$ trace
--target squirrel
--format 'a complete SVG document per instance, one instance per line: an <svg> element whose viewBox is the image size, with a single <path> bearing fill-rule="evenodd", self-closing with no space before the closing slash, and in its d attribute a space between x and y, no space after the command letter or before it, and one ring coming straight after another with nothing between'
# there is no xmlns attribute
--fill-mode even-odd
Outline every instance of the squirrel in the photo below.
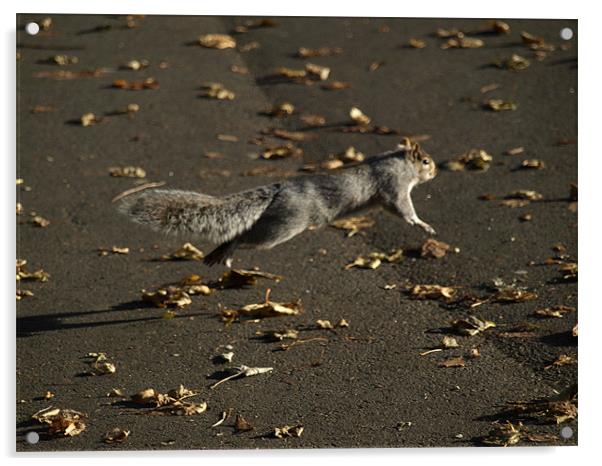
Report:
<svg viewBox="0 0 602 466"><path fill-rule="evenodd" d="M410 195L416 185L433 179L437 174L437 168L432 158L417 144L406 138L394 149L369 158L363 162L326 175L319 174L300 176L229 195L216 197L192 191L161 189L149 190L123 198L118 209L136 222L166 233L190 234L207 239L220 245L203 259L208 266L223 263L230 268L236 248L270 249L298 235L311 226L323 226L342 216L364 208L379 204L399 215L411 225L417 225L433 236L436 231L417 216Z"/></svg>

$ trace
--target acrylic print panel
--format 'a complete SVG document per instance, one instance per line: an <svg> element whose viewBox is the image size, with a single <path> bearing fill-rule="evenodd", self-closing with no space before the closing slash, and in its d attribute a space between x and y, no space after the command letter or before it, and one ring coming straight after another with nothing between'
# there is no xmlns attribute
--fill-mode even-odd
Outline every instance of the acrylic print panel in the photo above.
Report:
<svg viewBox="0 0 602 466"><path fill-rule="evenodd" d="M18 173L17 348L17 449L21 451L375 447L528 446L577 444L577 22L573 20L526 20L187 17L36 14L17 16ZM175 236L131 221L123 211L162 230L184 230ZM157 193L157 189L197 191L203 194ZM211 267L201 260L208 255L219 263ZM232 259L231 270L218 261Z"/></svg>

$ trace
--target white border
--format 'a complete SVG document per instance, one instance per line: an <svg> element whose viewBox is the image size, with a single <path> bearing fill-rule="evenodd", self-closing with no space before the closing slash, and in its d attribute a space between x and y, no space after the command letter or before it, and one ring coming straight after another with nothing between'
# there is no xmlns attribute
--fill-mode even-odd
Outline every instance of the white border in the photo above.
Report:
<svg viewBox="0 0 602 466"><path fill-rule="evenodd" d="M56 0L52 3L40 0L0 1L3 45L1 100L4 105L1 139L4 146L2 178L5 193L2 211L10 226L10 230L3 229L2 270L6 275L3 279L5 351L3 399L6 403L1 434L4 455L11 464L15 460L15 348L14 296L15 220L14 210L15 200L14 176L15 162L15 13L131 13L188 15L329 16L547 18L579 19L579 178L580 192L579 219L580 275L579 298L580 321L579 366L580 382L579 447L547 448L475 449L313 450L209 452L149 452L104 454L94 453L64 453L37 455L18 455L27 462L35 457L51 464L79 463L84 457L89 465L103 464L109 459L125 458L129 462L143 462L148 465L164 463L166 458L174 458L177 462L209 461L213 463L270 464L296 465L313 461L342 459L349 464L357 464L372 460L384 464L412 461L443 464L482 465L485 461L490 465L520 464L538 461L547 465L588 464L593 460L602 418L600 411L600 349L596 340L600 340L602 307L597 296L600 256L600 231L596 227L600 215L599 192L602 154L599 139L602 103L600 97L601 66L596 57L600 56L600 16L591 2L505 0L500 2L464 1L399 2L372 0L368 2L305 0L295 2L269 1L184 2L149 0L138 2L131 0L105 0L92 3L79 0Z"/></svg>

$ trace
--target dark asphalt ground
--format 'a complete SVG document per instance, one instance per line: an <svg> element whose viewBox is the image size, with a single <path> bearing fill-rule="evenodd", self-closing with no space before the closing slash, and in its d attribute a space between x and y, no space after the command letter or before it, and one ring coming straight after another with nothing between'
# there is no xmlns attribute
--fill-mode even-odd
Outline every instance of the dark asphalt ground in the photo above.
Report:
<svg viewBox="0 0 602 466"><path fill-rule="evenodd" d="M42 267L52 275L48 282L22 285L36 294L17 305L17 450L182 449L475 446L501 415L504 403L550 397L577 381L577 364L543 369L563 353L577 358L577 339L569 335L578 317L576 311L560 319L536 319L533 310L559 304L577 306L577 284L559 282L558 266L528 266L555 255L552 245L563 243L571 257L577 258L577 214L568 209L569 184L577 181L577 39L540 62L519 42L522 29L558 45L561 27L577 28L576 21L510 20L511 35L480 36L487 45L481 49L441 50L434 34L438 27L474 30L487 24L481 20L277 18L279 25L235 36L240 45L257 40L262 46L250 52L206 50L194 44L199 34L228 32L245 18L145 17L136 29L126 29L124 17L52 15L54 27L39 37L18 36L18 175L25 183L16 188L25 213L18 217L18 254L32 270ZM184 241L161 237L118 216L111 199L140 180L109 177L108 167L132 165L145 168L148 181L165 181L169 187L224 194L274 181L274 177L240 175L251 169L268 165L291 171L352 146L369 155L393 148L402 135L431 135L422 145L439 162L482 147L495 158L488 172L441 172L434 181L416 188L413 196L418 215L439 231L438 239L461 249L439 260L411 258L373 270L342 270L356 256L378 250L420 248L426 234L383 211L372 212L376 226L351 238L332 228L308 232L268 252L239 251L234 267L253 268L285 276L281 283L262 282L256 287L197 297L173 319L162 319L163 310L143 306L140 291L196 273L209 280L219 278L224 268L209 268L198 262L158 262L150 260L178 248ZM481 305L473 313L496 322L497 327L472 338L456 337L463 347L420 357L420 353L438 345L451 320L470 315L467 309L446 308L436 301L414 301L397 290L384 290L385 284L424 283L477 287L497 277L516 279L540 296L524 303ZM276 161L253 160L249 155L262 149L246 142L268 126L298 129L300 118L272 119L257 113L285 100L303 112L323 115L329 123L346 121L350 107L357 105L378 124L399 130L399 137L317 130L318 139L299 142L306 156ZM105 396L114 387L129 395L150 386L164 392L181 384L200 390L209 410L198 416L154 416ZM305 61L293 56L298 47L340 46L342 55L308 60L332 68L332 80L350 81L352 88L329 93L316 86L262 81L276 67L302 68ZM39 427L30 421L31 414L50 405L88 413L88 429L77 437L58 439L43 437L37 445L26 444L24 434ZM302 316L223 326L217 306L234 307L261 301L268 286L275 301L303 300ZM271 374L230 381L211 391L208 387L224 366L211 361L226 343L234 346L234 363L275 368ZM118 67L132 59L148 59L151 65L143 71L118 70L96 78L61 80L33 77L36 72ZM256 331L301 328L301 338L325 337L285 351L256 337ZM477 198L487 192L500 197L518 189L538 190L545 199L515 210ZM118 366L114 375L86 377L85 354L105 351ZM131 103L141 105L135 117L115 116L89 128L70 123L86 113L107 114ZM110 87L114 79L136 79L155 76L161 88L134 92ZM201 99L201 83L219 81L237 94L234 101ZM487 65L514 52L531 59L532 65L524 71L503 70ZM231 418L218 428L209 428L229 409L253 423L254 431L234 435ZM466 353L474 345L482 354L462 368L438 368L439 361ZM479 108L485 98L503 98L519 103L516 111L494 113ZM282 440L266 436L276 427L299 423L305 427L302 437ZM102 443L103 434L116 426L132 431L127 443L115 446ZM43 62L56 54L77 55L80 63L63 68ZM344 317L351 326L333 331L313 329L316 318L337 322ZM99 257L97 247L128 246L131 254ZM526 157L544 160L545 170L515 170ZM530 336L507 338L502 334L525 324L535 326ZM50 220L48 228L38 228L27 222L31 210ZM559 426L530 424L531 432L559 434ZM412 36L426 40L426 49L403 47ZM505 150L524 145L525 156L504 156ZM238 135L239 143L219 141L216 134ZM249 75L231 73L231 64L249 67ZM35 105L53 106L54 112L33 114ZM18 16L18 26L47 15ZM481 95L481 86L498 83L498 90ZM206 159L204 151L222 151L224 158ZM519 215L532 213L531 222L519 222ZM368 71L374 61L385 62L377 71ZM551 444L576 444L575 437ZM52 400L41 399L48 390L56 394ZM211 245L193 241L206 252Z"/></svg>

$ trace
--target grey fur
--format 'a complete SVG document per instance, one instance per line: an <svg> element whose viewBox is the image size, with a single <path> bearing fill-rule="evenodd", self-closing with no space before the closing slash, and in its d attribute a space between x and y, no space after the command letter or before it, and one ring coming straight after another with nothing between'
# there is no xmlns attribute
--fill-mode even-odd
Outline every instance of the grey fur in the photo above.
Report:
<svg viewBox="0 0 602 466"><path fill-rule="evenodd" d="M368 159L364 163L326 175L313 175L296 177L272 184L222 197L215 197L195 192L175 190L151 190L127 197L121 203L120 210L137 222L168 233L187 233L221 244L208 258L208 264L229 260L237 247L269 249L301 233L311 225L322 226L342 216L375 204L380 204L391 209L412 225L418 225L433 235L435 230L416 216L410 195L412 189L415 185L433 178L437 174L433 160L416 145L412 147L401 146L397 149Z"/></svg>

